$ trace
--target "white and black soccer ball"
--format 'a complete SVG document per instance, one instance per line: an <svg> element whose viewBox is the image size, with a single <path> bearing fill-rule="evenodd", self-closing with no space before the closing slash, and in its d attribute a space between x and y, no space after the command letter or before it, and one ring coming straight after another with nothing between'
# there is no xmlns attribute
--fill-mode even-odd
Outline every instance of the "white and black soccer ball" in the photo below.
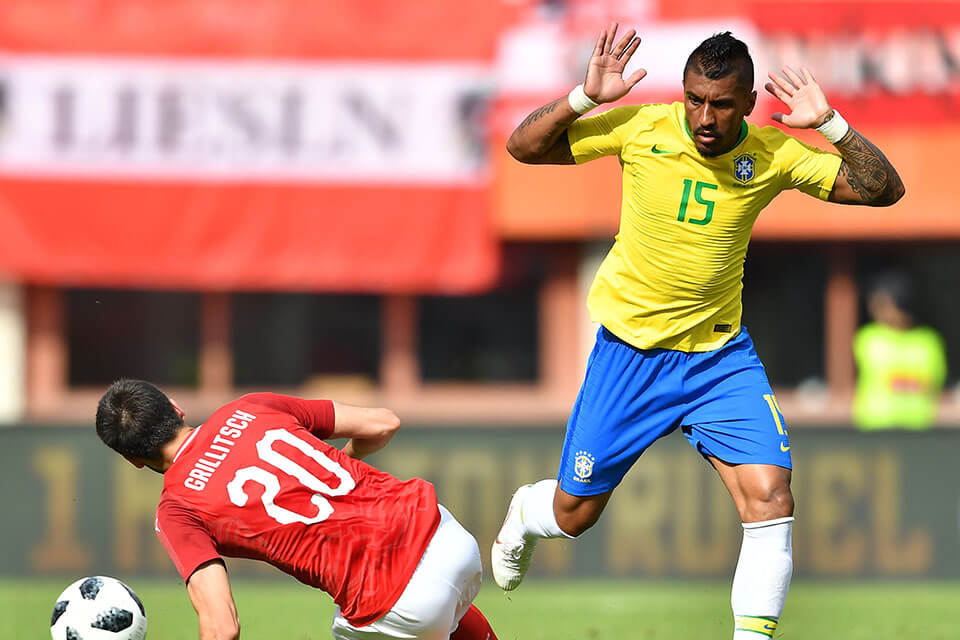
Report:
<svg viewBox="0 0 960 640"><path fill-rule="evenodd" d="M66 588L58 598L51 617L51 635L53 640L144 640L147 628L147 620L143 604L135 592L122 582L112 577L96 576L80 579Z"/></svg>

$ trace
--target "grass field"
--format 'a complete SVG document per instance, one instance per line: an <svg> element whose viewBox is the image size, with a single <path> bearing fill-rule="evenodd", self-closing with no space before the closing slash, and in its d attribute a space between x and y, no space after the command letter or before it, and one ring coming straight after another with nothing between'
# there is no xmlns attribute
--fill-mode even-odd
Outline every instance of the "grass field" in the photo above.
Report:
<svg viewBox="0 0 960 640"><path fill-rule="evenodd" d="M574 640L615 639L619 640L730 639L732 624L728 606L728 584L709 582L530 582L509 596L487 585L476 602L491 622L501 640ZM954 583L822 583L800 582L794 584L777 638L788 640L821 640L833 638L848 640L960 639L960 626L956 614L960 596L960 584ZM327 596L294 583L237 581L234 588L245 639L309 640L330 638L329 626L334 606ZM47 638L49 618L54 600L67 581L6 580L0 582L0 639L21 640ZM196 638L195 616L184 591L176 582L129 581L144 601L149 619L149 639L172 640Z"/></svg>

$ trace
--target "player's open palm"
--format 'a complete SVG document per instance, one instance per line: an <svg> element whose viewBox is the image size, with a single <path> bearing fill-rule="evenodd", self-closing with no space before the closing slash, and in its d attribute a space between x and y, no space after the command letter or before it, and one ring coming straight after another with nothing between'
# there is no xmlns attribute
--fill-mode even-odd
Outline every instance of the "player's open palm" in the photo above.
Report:
<svg viewBox="0 0 960 640"><path fill-rule="evenodd" d="M636 31L632 28L615 45L615 38L618 25L614 22L609 29L602 29L589 63L584 84L584 92L589 98L598 103L608 103L618 100L627 94L646 74L645 69L639 69L626 79L623 78L623 70L640 44L640 38L635 37Z"/></svg>
<svg viewBox="0 0 960 640"><path fill-rule="evenodd" d="M823 91L809 70L801 66L801 73L797 74L792 68L784 66L782 75L774 73L767 74L771 81L765 84L765 89L788 107L791 111L785 114L780 112L772 114L772 119L793 128L799 129L815 127L821 125L831 108Z"/></svg>

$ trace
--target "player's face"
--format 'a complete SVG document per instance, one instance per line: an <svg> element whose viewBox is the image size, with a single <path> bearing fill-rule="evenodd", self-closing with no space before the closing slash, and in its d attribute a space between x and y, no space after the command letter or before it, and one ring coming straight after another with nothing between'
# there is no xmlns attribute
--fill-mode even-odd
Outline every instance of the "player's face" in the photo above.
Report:
<svg viewBox="0 0 960 640"><path fill-rule="evenodd" d="M715 156L730 150L738 141L743 119L752 112L756 101L756 93L738 85L738 78L736 72L715 80L691 71L684 76L684 104L688 126L697 149L705 157Z"/></svg>

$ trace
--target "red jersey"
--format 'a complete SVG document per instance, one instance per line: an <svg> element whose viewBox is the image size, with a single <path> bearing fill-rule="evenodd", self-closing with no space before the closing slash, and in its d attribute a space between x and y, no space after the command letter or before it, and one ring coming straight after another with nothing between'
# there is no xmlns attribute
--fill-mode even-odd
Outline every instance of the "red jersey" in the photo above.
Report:
<svg viewBox="0 0 960 640"><path fill-rule="evenodd" d="M266 393L249 394L217 410L206 423L194 430L178 451L170 468L164 473L164 486L157 512L157 534L185 581L203 563L223 555L264 560L304 583L330 593L346 619L355 626L365 625L384 615L400 597L440 521L434 487L420 478L405 482L346 455L322 441L334 431L334 404L326 400L306 400Z"/></svg>

